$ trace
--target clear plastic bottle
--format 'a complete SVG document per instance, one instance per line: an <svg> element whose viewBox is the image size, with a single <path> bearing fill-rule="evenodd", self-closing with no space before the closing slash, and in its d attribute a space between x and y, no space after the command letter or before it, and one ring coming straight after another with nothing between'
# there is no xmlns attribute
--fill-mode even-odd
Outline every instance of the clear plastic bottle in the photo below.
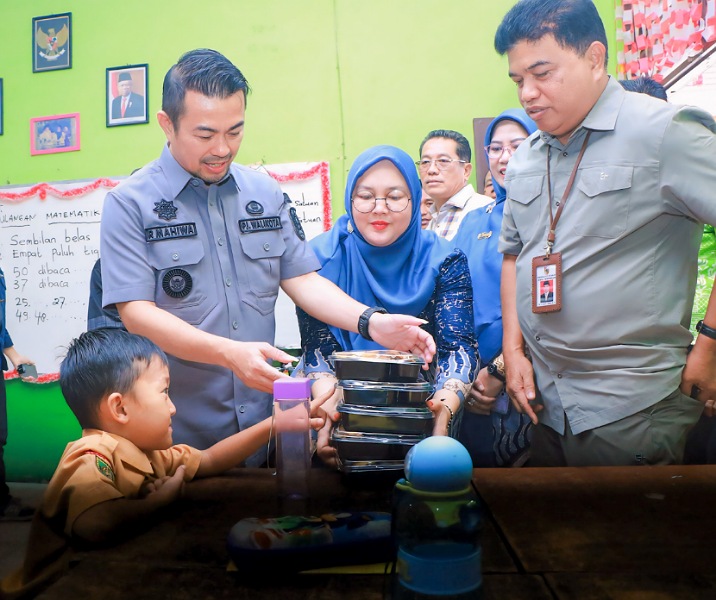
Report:
<svg viewBox="0 0 716 600"><path fill-rule="evenodd" d="M392 597L400 600L432 598L449 599L472 599L482 597L481 545L482 511L478 500L470 485L472 463L466 450L454 439L443 437L423 440L411 450L406 460L406 476L415 480L400 479L395 485L393 499L393 534L397 549L397 576Z"/></svg>
<svg viewBox="0 0 716 600"><path fill-rule="evenodd" d="M274 429L276 433L276 468L280 496L292 499L302 499L308 496L308 474L311 460L310 437L310 411L311 381L304 378L282 378L274 382Z"/></svg>

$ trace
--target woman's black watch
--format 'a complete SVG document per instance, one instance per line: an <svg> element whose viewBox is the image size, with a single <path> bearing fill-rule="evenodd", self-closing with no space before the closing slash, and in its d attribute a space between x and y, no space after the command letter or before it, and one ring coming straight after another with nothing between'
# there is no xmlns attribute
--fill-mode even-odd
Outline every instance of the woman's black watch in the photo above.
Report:
<svg viewBox="0 0 716 600"><path fill-rule="evenodd" d="M384 308L380 307L372 307L365 310L360 316L358 322L358 333L365 339L369 341L373 341L373 340L369 333L369 319L374 313L378 313L387 314L388 311Z"/></svg>
<svg viewBox="0 0 716 600"><path fill-rule="evenodd" d="M502 384L506 382L504 362L501 355L486 365L487 370L488 374L496 378L502 382Z"/></svg>

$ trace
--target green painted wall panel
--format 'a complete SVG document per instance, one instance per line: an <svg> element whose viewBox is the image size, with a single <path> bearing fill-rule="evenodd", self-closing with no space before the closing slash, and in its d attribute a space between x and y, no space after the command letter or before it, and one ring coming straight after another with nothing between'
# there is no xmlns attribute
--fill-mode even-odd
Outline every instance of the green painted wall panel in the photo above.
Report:
<svg viewBox="0 0 716 600"><path fill-rule="evenodd" d="M58 383L38 384L27 383L15 379L7 382L9 435L5 455L8 481L47 481L52 475L65 447L70 440L79 438L81 430L74 416L65 402Z"/></svg>

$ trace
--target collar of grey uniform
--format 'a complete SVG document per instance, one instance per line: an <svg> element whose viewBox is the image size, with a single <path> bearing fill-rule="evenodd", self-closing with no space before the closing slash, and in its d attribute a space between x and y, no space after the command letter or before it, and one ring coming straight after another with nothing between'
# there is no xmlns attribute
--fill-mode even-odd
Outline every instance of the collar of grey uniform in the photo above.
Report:
<svg viewBox="0 0 716 600"><path fill-rule="evenodd" d="M176 198L191 180L196 179L193 175L188 172L176 161L171 152L168 144L166 144L158 161L163 172L165 173L172 197ZM235 180L230 169L226 177L219 183L223 183L230 178Z"/></svg>
<svg viewBox="0 0 716 600"><path fill-rule="evenodd" d="M616 80L610 76L607 85L595 104L582 122L576 133L583 129L598 131L611 131L615 129L616 123L621 105L624 99L626 92ZM564 147L553 135L540 131L531 138L531 148L539 149L546 144L558 147ZM570 141L578 136L573 134Z"/></svg>

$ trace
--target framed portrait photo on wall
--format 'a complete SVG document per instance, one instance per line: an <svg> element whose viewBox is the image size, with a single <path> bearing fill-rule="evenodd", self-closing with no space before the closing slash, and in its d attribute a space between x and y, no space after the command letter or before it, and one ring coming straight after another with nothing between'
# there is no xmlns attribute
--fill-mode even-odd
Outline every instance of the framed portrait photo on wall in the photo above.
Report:
<svg viewBox="0 0 716 600"><path fill-rule="evenodd" d="M33 67L33 72L39 72L55 70L68 69L72 67L72 36L71 13L65 13L32 18Z"/></svg>
<svg viewBox="0 0 716 600"><path fill-rule="evenodd" d="M148 64L139 64L119 67L106 68L106 127L130 125L148 122Z"/></svg>
<svg viewBox="0 0 716 600"><path fill-rule="evenodd" d="M30 118L31 155L47 154L80 150L80 117L79 113Z"/></svg>

